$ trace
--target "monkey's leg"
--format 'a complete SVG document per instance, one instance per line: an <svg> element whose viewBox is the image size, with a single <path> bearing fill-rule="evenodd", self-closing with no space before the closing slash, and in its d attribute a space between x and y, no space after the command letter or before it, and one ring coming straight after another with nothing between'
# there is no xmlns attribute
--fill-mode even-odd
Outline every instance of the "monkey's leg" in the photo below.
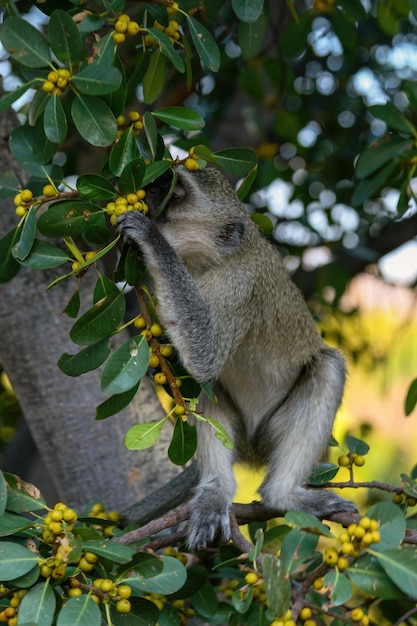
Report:
<svg viewBox="0 0 417 626"><path fill-rule="evenodd" d="M195 494L190 503L190 515L188 537L188 544L190 548L203 548L218 538L223 542L229 541L230 535L229 511L235 490L235 483L232 466L234 454L232 450L226 449L220 441L216 438L214 429L207 423L197 423L198 437L197 457L200 476L200 480L195 490ZM202 397L198 407L204 414L221 422L231 435L230 424L220 407L208 401L206 397Z"/></svg>
<svg viewBox="0 0 417 626"><path fill-rule="evenodd" d="M260 489L264 504L271 507L289 510L303 510L322 518L337 511L356 511L354 505L331 491L315 489L307 489L302 486L318 461L329 440L335 415L342 397L345 379L345 368L343 359L339 353L330 349L324 349L306 368L286 401L266 423L261 423L257 435L260 454L265 449L267 460L267 476Z"/></svg>

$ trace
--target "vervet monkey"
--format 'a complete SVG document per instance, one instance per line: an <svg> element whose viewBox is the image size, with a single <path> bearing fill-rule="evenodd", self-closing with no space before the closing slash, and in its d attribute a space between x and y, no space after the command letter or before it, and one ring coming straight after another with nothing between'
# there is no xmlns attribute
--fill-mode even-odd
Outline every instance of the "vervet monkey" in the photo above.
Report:
<svg viewBox="0 0 417 626"><path fill-rule="evenodd" d="M190 505L188 544L192 548L205 546L216 538L226 541L230 538L229 509L235 489L232 465L235 461L266 467L266 476L260 488L263 504L273 509L306 511L322 518L336 511L356 511L354 505L328 490L308 489L303 486L327 444L345 384L345 363L339 352L326 346L317 331L302 295L291 281L278 252L260 233L228 182L217 170L209 168L192 172L178 168L179 179L172 199L161 217L152 220L151 192L146 196L150 207L150 218L136 211L127 212L118 219L119 230L126 238L140 247L154 284L160 318L186 369L197 381L210 383L217 397L217 403L211 402L203 392L199 400L199 412L219 421L234 439L234 451L226 449L207 423L198 423L198 458L200 481Z"/></svg>

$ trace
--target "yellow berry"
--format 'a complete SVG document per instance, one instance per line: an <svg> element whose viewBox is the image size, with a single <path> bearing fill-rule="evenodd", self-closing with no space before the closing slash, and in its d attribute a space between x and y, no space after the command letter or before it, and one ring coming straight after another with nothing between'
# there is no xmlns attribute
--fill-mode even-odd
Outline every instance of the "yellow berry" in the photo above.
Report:
<svg viewBox="0 0 417 626"><path fill-rule="evenodd" d="M77 512L70 508L66 508L63 512L63 520L68 523L75 523L76 520L77 522Z"/></svg>
<svg viewBox="0 0 417 626"><path fill-rule="evenodd" d="M52 568L46 565L42 565L40 569L40 575L45 578L49 578L52 574Z"/></svg>
<svg viewBox="0 0 417 626"><path fill-rule="evenodd" d="M184 415L186 411L185 407L181 405L176 405L174 409L174 415L179 416Z"/></svg>
<svg viewBox="0 0 417 626"><path fill-rule="evenodd" d="M248 572L245 577L245 581L247 584L252 585L256 583L258 581L259 577L257 573L253 572Z"/></svg>
<svg viewBox="0 0 417 626"><path fill-rule="evenodd" d="M48 197L51 197L57 195L57 192L53 185L48 184L43 187L43 194Z"/></svg>
<svg viewBox="0 0 417 626"><path fill-rule="evenodd" d="M129 36L132 36L137 35L140 29L139 25L138 23L134 21L130 21L127 28L127 32Z"/></svg>
<svg viewBox="0 0 417 626"><path fill-rule="evenodd" d="M113 38L115 43L119 44L124 42L126 38L124 33L118 32L114 31L116 32L113 32Z"/></svg>
<svg viewBox="0 0 417 626"><path fill-rule="evenodd" d="M316 590L320 590L322 589L324 584L323 579L321 576L313 581L313 588Z"/></svg>
<svg viewBox="0 0 417 626"><path fill-rule="evenodd" d="M49 72L47 77L48 81L53 82L51 83L56 83L58 79L58 74L56 71L53 71Z"/></svg>
<svg viewBox="0 0 417 626"><path fill-rule="evenodd" d="M119 600L118 600L116 604L116 608L118 612L123 613L129 613L131 610L131 604L128 599L123 598Z"/></svg>
<svg viewBox="0 0 417 626"><path fill-rule="evenodd" d="M304 621L304 626L316 626L316 622L313 620L309 620L311 619Z"/></svg>
<svg viewBox="0 0 417 626"><path fill-rule="evenodd" d="M93 570L94 568L94 564L89 562L88 562L85 557L81 558L78 564L78 567L83 571L88 572Z"/></svg>
<svg viewBox="0 0 417 626"><path fill-rule="evenodd" d="M372 533L372 543L377 543L381 541L381 535L379 530L373 530Z"/></svg>
<svg viewBox="0 0 417 626"><path fill-rule="evenodd" d="M173 14L177 12L178 8L178 3L176 2L172 2L170 6L167 7L167 11L169 14Z"/></svg>
<svg viewBox="0 0 417 626"><path fill-rule="evenodd" d="M324 560L327 564L332 565L336 565L338 560L338 552L333 546L329 546L325 548L324 555Z"/></svg>
<svg viewBox="0 0 417 626"><path fill-rule="evenodd" d="M166 375L162 372L157 372L154 376L154 380L156 384L161 385L162 385L166 384L167 380Z"/></svg>
<svg viewBox="0 0 417 626"><path fill-rule="evenodd" d="M59 76L68 80L71 76L71 74L69 70L65 68L61 68L57 70L57 73Z"/></svg>
<svg viewBox="0 0 417 626"><path fill-rule="evenodd" d="M350 457L347 455L340 455L338 459L338 465L341 467L350 467L351 463Z"/></svg>
<svg viewBox="0 0 417 626"><path fill-rule="evenodd" d="M145 47L153 47L157 45L157 41L156 40L151 34L146 34L143 40Z"/></svg>
<svg viewBox="0 0 417 626"><path fill-rule="evenodd" d="M365 458L363 455L359 455L359 454L353 457L353 464L359 467L363 466L365 463Z"/></svg>
<svg viewBox="0 0 417 626"><path fill-rule="evenodd" d="M100 587L103 592L107 593L113 590L114 586L114 584L112 580L110 579L104 579L101 581L101 585Z"/></svg>
<svg viewBox="0 0 417 626"><path fill-rule="evenodd" d="M77 270L81 264L80 261L74 261L72 264L72 270Z"/></svg>
<svg viewBox="0 0 417 626"><path fill-rule="evenodd" d="M100 597L95 594L91 594L90 597L96 604L100 604Z"/></svg>
<svg viewBox="0 0 417 626"><path fill-rule="evenodd" d="M69 588L68 595L70 597L74 597L82 595L83 591L79 588L71 588L70 590Z"/></svg>
<svg viewBox="0 0 417 626"><path fill-rule="evenodd" d="M158 356L156 354L152 354L150 357L149 361L149 365L151 368L155 368L159 366L160 361Z"/></svg>
<svg viewBox="0 0 417 626"><path fill-rule="evenodd" d="M14 202L15 206L18 206L22 204L22 195L23 194L19 193L14 197Z"/></svg>
<svg viewBox="0 0 417 626"><path fill-rule="evenodd" d="M368 626L369 624L369 617L366 615L364 615L361 621L361 625L364 626Z"/></svg>
<svg viewBox="0 0 417 626"><path fill-rule="evenodd" d="M130 16L127 14L121 14L118 19L122 21L124 21L128 23L130 22Z"/></svg>
<svg viewBox="0 0 417 626"><path fill-rule="evenodd" d="M51 81L45 80L42 86L42 90L48 93L50 93L54 91L55 87L54 83L51 82Z"/></svg>
<svg viewBox="0 0 417 626"><path fill-rule="evenodd" d="M342 544L341 549L342 554L347 555L352 555L354 551L354 545L349 541L347 541Z"/></svg>
<svg viewBox="0 0 417 626"><path fill-rule="evenodd" d="M161 325L157 323L151 324L150 331L153 337L160 337L162 334L163 330Z"/></svg>
<svg viewBox="0 0 417 626"><path fill-rule="evenodd" d="M128 27L128 23L126 20L122 20L119 18L115 23L114 29L116 33L125 33Z"/></svg>
<svg viewBox="0 0 417 626"><path fill-rule="evenodd" d="M371 525L370 529L373 531L379 531L379 521L377 520L371 519Z"/></svg>
<svg viewBox="0 0 417 626"><path fill-rule="evenodd" d="M84 555L85 560L90 563L94 563L93 564L97 562L99 558L97 554L87 551L86 551Z"/></svg>
<svg viewBox="0 0 417 626"><path fill-rule="evenodd" d="M171 344L163 344L159 347L161 355L167 358L171 357L173 353L173 348Z"/></svg>
<svg viewBox="0 0 417 626"><path fill-rule="evenodd" d="M66 571L66 564L62 564L53 569L52 576L54 579L58 579L63 577L65 575Z"/></svg>
<svg viewBox="0 0 417 626"><path fill-rule="evenodd" d="M366 530L370 529L371 525L371 519L365 516L366 517L362 517L358 525Z"/></svg>
<svg viewBox="0 0 417 626"><path fill-rule="evenodd" d="M337 564L337 568L338 566L339 570L344 570L348 568L349 566L349 561L346 557L342 556L341 555L338 559Z"/></svg>
<svg viewBox="0 0 417 626"><path fill-rule="evenodd" d="M358 608L353 609L351 613L351 617L352 621L357 622L361 621L364 615L364 613L362 609L358 607Z"/></svg>
<svg viewBox="0 0 417 626"><path fill-rule="evenodd" d="M308 607L304 607L300 612L300 619L304 621L311 618L312 616L312 612L310 608Z"/></svg>
<svg viewBox="0 0 417 626"><path fill-rule="evenodd" d="M63 512L60 510L55 510L54 508L54 510L50 512L49 516L51 521L56 522L58 522L62 521L63 517Z"/></svg>
<svg viewBox="0 0 417 626"><path fill-rule="evenodd" d="M128 113L129 118L131 122L135 122L139 120L141 116L140 116L139 112L133 110Z"/></svg>
<svg viewBox="0 0 417 626"><path fill-rule="evenodd" d="M409 496L407 496L406 501L408 506L412 507L416 505L417 503L417 499L413 497Z"/></svg>
<svg viewBox="0 0 417 626"><path fill-rule="evenodd" d="M357 526L354 532L354 536L358 539L362 539L364 537L365 533L366 532L364 528L360 526Z"/></svg>
<svg viewBox="0 0 417 626"><path fill-rule="evenodd" d="M55 534L55 535L59 535L62 531L62 526L60 522L51 522L49 525L49 530Z"/></svg>
<svg viewBox="0 0 417 626"><path fill-rule="evenodd" d="M341 544L345 543L350 541L350 537L347 531L343 531L339 536L338 539Z"/></svg>
<svg viewBox="0 0 417 626"><path fill-rule="evenodd" d="M187 157L189 158L186 158L184 164L186 168L190 171L194 171L199 169L199 166L197 161L191 157Z"/></svg>
<svg viewBox="0 0 417 626"><path fill-rule="evenodd" d="M403 501L403 495L398 493L397 493L393 495L392 499L393 503L397 504L401 504Z"/></svg>
<svg viewBox="0 0 417 626"><path fill-rule="evenodd" d="M142 315L138 315L135 319L134 322L134 326L139 329L142 329L146 327L146 323Z"/></svg>
<svg viewBox="0 0 417 626"><path fill-rule="evenodd" d="M24 206L17 206L15 212L18 217L23 217L26 213L27 212Z"/></svg>
<svg viewBox="0 0 417 626"><path fill-rule="evenodd" d="M138 200L142 200L146 195L146 193L144 189L140 189L136 191L136 195L138 199Z"/></svg>
<svg viewBox="0 0 417 626"><path fill-rule="evenodd" d="M175 378L175 384L177 388L180 388L182 384L182 380L179 378Z"/></svg>
<svg viewBox="0 0 417 626"><path fill-rule="evenodd" d="M124 126L126 124L126 120L124 116L123 115L119 115L116 119L117 125L120 127Z"/></svg>
<svg viewBox="0 0 417 626"><path fill-rule="evenodd" d="M137 202L137 197L136 193L131 193L126 196L127 202L128 204L133 205Z"/></svg>
<svg viewBox="0 0 417 626"><path fill-rule="evenodd" d="M20 195L23 202L30 202L33 198L33 192L29 189L23 189Z"/></svg>
<svg viewBox="0 0 417 626"><path fill-rule="evenodd" d="M124 599L128 599L130 596L132 592L132 590L130 586L126 584L122 584L124 585L119 586L117 590L117 592L120 598Z"/></svg>
<svg viewBox="0 0 417 626"><path fill-rule="evenodd" d="M270 626L285 626L284 621L281 619L274 619Z"/></svg>

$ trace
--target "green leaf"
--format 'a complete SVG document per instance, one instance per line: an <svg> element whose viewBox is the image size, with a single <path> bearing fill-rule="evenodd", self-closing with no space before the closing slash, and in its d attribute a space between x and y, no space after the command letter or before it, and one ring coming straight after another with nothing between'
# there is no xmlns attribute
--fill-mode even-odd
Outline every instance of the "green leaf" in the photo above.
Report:
<svg viewBox="0 0 417 626"><path fill-rule="evenodd" d="M246 613L249 609L252 603L253 599L253 586L245 589L236 589L231 598L233 607L237 612L242 614Z"/></svg>
<svg viewBox="0 0 417 626"><path fill-rule="evenodd" d="M151 52L149 66L144 77L142 82L145 104L152 104L157 99L161 92L165 82L166 66L166 57L161 52L159 48Z"/></svg>
<svg viewBox="0 0 417 626"><path fill-rule="evenodd" d="M366 455L369 451L369 445L363 441L357 438L350 435L346 435L345 441L348 448L349 452L354 453L361 455Z"/></svg>
<svg viewBox="0 0 417 626"><path fill-rule="evenodd" d="M133 589L150 593L158 593L164 595L169 595L174 593L183 586L187 578L187 573L183 564L177 559L173 557L162 556L163 566L162 571L155 576L143 579L130 576L126 581Z"/></svg>
<svg viewBox="0 0 417 626"><path fill-rule="evenodd" d="M368 109L371 114L385 122L389 128L405 133L410 133L415 135L417 131L414 125L406 118L398 110L392 103L389 102L383 105L377 105L369 106Z"/></svg>
<svg viewBox="0 0 417 626"><path fill-rule="evenodd" d="M146 168L144 160L141 157L134 159L127 164L120 176L119 181L119 188L122 194L133 193L142 188L141 187Z"/></svg>
<svg viewBox="0 0 417 626"><path fill-rule="evenodd" d="M104 200L108 200L112 198L116 195L116 190L110 181L105 177L95 174L86 174L80 176L77 180L76 186L78 191L83 195L88 197L89 199L97 201Z"/></svg>
<svg viewBox="0 0 417 626"><path fill-rule="evenodd" d="M144 187L158 178L164 174L171 166L170 162L167 160L163 161L157 161L146 166L146 170L141 184Z"/></svg>
<svg viewBox="0 0 417 626"><path fill-rule="evenodd" d="M7 171L0 175L0 199L3 199L12 196L16 195L20 190L19 182L15 174L11 171Z"/></svg>
<svg viewBox="0 0 417 626"><path fill-rule="evenodd" d="M236 176L245 176L251 169L257 165L257 158L256 154L252 149L246 148L233 148L224 150L214 153L216 163L230 173Z"/></svg>
<svg viewBox="0 0 417 626"><path fill-rule="evenodd" d="M404 139L394 135L390 135L385 138L383 142L378 142L362 152L356 164L356 176L361 179L367 178L371 174L390 161L395 157L407 151L412 147L412 143L410 139Z"/></svg>
<svg viewBox="0 0 417 626"><path fill-rule="evenodd" d="M125 441L126 447L130 450L144 450L154 445L159 438L166 421L168 417L163 417L158 420L143 424L136 425L130 428L126 434Z"/></svg>
<svg viewBox="0 0 417 626"><path fill-rule="evenodd" d="M370 551L372 555L376 557L387 574L396 585L406 594L417 601L417 554L414 549L393 549L380 552L376 552Z"/></svg>
<svg viewBox="0 0 417 626"><path fill-rule="evenodd" d="M197 438L196 427L191 425L184 421L179 417L175 424L172 440L168 450L168 456L173 463L177 465L184 465L191 459L195 452L197 447Z"/></svg>
<svg viewBox="0 0 417 626"><path fill-rule="evenodd" d="M8 511L19 513L36 511L45 508L46 504L42 495L38 489L33 485L8 472L4 472L4 477L7 483L8 487L7 503L6 507Z"/></svg>
<svg viewBox="0 0 417 626"><path fill-rule="evenodd" d="M134 387L146 373L149 363L149 346L143 334L138 336L130 338L117 349L108 360L103 370L101 378L101 387L104 392L112 394L120 394Z"/></svg>
<svg viewBox="0 0 417 626"><path fill-rule="evenodd" d="M97 41L93 43L94 49L94 63L98 65L103 65L107 67L112 66L114 61L116 49L116 45L114 41L112 31Z"/></svg>
<svg viewBox="0 0 417 626"><path fill-rule="evenodd" d="M154 119L149 111L146 111L143 117L144 124L144 128L149 148L153 159L154 159L157 151L158 143L158 133L155 120Z"/></svg>
<svg viewBox="0 0 417 626"><path fill-rule="evenodd" d="M36 239L28 256L24 259L19 261L21 265L34 269L46 269L59 266L71 260L71 257L63 250L44 240Z"/></svg>
<svg viewBox="0 0 417 626"><path fill-rule="evenodd" d="M238 18L244 22L255 22L261 15L263 10L264 0L232 0L232 6L235 13Z"/></svg>
<svg viewBox="0 0 417 626"><path fill-rule="evenodd" d="M411 384L407 392L405 402L405 406L404 408L406 416L409 416L414 409L417 403L417 377Z"/></svg>
<svg viewBox="0 0 417 626"><path fill-rule="evenodd" d="M75 23L68 13L63 10L58 9L51 13L48 25L48 32L51 48L55 56L63 63L71 66L79 61L82 57L84 53L84 45L79 31Z"/></svg>
<svg viewBox="0 0 417 626"><path fill-rule="evenodd" d="M108 336L115 330L117 326L122 320L125 313L125 298L122 292L112 293L98 301L94 306L89 309L79 318L70 331L70 336L73 342L80 345L87 345L95 343Z"/></svg>
<svg viewBox="0 0 417 626"><path fill-rule="evenodd" d="M71 78L71 81L81 93L92 96L97 96L109 94L117 90L122 81L122 76L118 69L112 66L101 64L91 63Z"/></svg>
<svg viewBox="0 0 417 626"><path fill-rule="evenodd" d="M32 524L30 520L21 516L6 511L0 515L0 537L4 537L18 533L24 529L28 528Z"/></svg>
<svg viewBox="0 0 417 626"><path fill-rule="evenodd" d="M36 585L29 590L22 600L19 606L19 622L22 624L42 624L42 626L51 626L54 620L55 610L56 604L55 595L49 581L45 581Z"/></svg>
<svg viewBox="0 0 417 626"><path fill-rule="evenodd" d="M267 14L263 13L254 22L248 22L242 21L239 23L238 36L238 40L242 53L243 58L247 61L249 61L255 57L260 51L262 44L269 22Z"/></svg>
<svg viewBox="0 0 417 626"><path fill-rule="evenodd" d="M198 421L205 421L215 430L215 434L216 438L220 440L223 446L231 450L235 447L230 436L226 430L218 421L213 418L207 417L201 418L203 417L199 415L194 413L193 414Z"/></svg>
<svg viewBox="0 0 417 626"><path fill-rule="evenodd" d="M20 264L15 259L12 252L19 235L21 229L17 227L5 235L0 241L0 283L5 283L12 279L18 272L20 268Z"/></svg>
<svg viewBox="0 0 417 626"><path fill-rule="evenodd" d="M339 466L332 463L321 463L313 469L313 473L308 477L308 483L312 485L321 485L326 484L334 478L337 474L339 470Z"/></svg>
<svg viewBox="0 0 417 626"><path fill-rule="evenodd" d="M99 608L92 598L87 594L82 594L84 595L71 598L63 605L58 615L56 626L101 626L102 621L101 616L101 612Z"/></svg>
<svg viewBox="0 0 417 626"><path fill-rule="evenodd" d="M12 104L22 96L30 87L38 82L40 82L36 78L20 86L11 92L8 93L0 98L0 113L4 112L10 108Z"/></svg>
<svg viewBox="0 0 417 626"><path fill-rule="evenodd" d="M285 520L288 525L292 525L304 529L315 529L320 534L329 537L333 537L333 535L328 527L320 521L313 515L305 512L299 511L288 511L285 516Z"/></svg>
<svg viewBox="0 0 417 626"><path fill-rule="evenodd" d="M20 544L8 541L2 541L0 544L0 580L7 582L8 581L24 575L32 569L37 563L39 558L38 554L30 551Z"/></svg>
<svg viewBox="0 0 417 626"><path fill-rule="evenodd" d="M45 213L42 214L38 220L38 227L41 233L48 237L67 237L83 233L89 224L96 225L104 221L104 216L99 206L84 201L60 200L51 204Z"/></svg>
<svg viewBox="0 0 417 626"><path fill-rule="evenodd" d="M361 181L356 188L352 196L351 201L353 206L361 205L364 201L368 199L376 192L386 185L386 182L389 177L400 165L393 158L380 170L372 177Z"/></svg>
<svg viewBox="0 0 417 626"><path fill-rule="evenodd" d="M190 108L177 106L173 106L167 107L152 112L152 115L165 123L177 128L184 130L197 130L201 129L205 126L205 122L199 113Z"/></svg>
<svg viewBox="0 0 417 626"><path fill-rule="evenodd" d="M132 129L130 126L121 136L111 151L109 157L109 169L114 176L120 176L123 171L129 164L132 161L138 156L138 150L135 137Z"/></svg>
<svg viewBox="0 0 417 626"><path fill-rule="evenodd" d="M282 564L286 571L290 572L294 570L310 558L317 545L319 539L319 535L306 532L296 528L289 532L284 539L281 548L281 554Z"/></svg>
<svg viewBox="0 0 417 626"><path fill-rule="evenodd" d="M376 557L369 554L363 554L354 560L346 571L348 577L363 593L373 597L388 599L393 599L404 598L403 594L387 575L384 570L380 565Z"/></svg>
<svg viewBox="0 0 417 626"><path fill-rule="evenodd" d="M63 141L67 134L68 125L67 124L67 119L59 97L54 93L48 100L45 108L43 122L44 120L44 131L48 140L57 144Z"/></svg>
<svg viewBox="0 0 417 626"><path fill-rule="evenodd" d="M196 50L202 62L210 71L217 72L220 67L221 58L219 49L216 42L208 30L192 16L187 13L186 17L191 36Z"/></svg>
<svg viewBox="0 0 417 626"><path fill-rule="evenodd" d="M192 597L191 600L192 605L199 615L206 619L216 615L218 608L218 601L216 593L212 585L207 580Z"/></svg>
<svg viewBox="0 0 417 626"><path fill-rule="evenodd" d="M397 548L403 540L405 535L406 523L404 515L400 508L391 502L379 502L373 506L367 511L366 515L372 519L380 520L380 529L381 539L379 543L373 545L373 549L378 552L393 548Z"/></svg>
<svg viewBox="0 0 417 626"><path fill-rule="evenodd" d="M64 309L63 313L72 318L76 318L79 312L80 308L80 296L78 288L76 288L68 303Z"/></svg>
<svg viewBox="0 0 417 626"><path fill-rule="evenodd" d="M45 67L51 63L51 54L47 42L41 34L36 28L20 17L12 16L4 21L0 29L0 40L9 55L24 66L28 67L37 68Z"/></svg>
<svg viewBox="0 0 417 626"><path fill-rule="evenodd" d="M0 469L0 516L4 515L6 509L7 499L7 484L4 476L2 471Z"/></svg>
<svg viewBox="0 0 417 626"><path fill-rule="evenodd" d="M72 104L71 111L72 117L77 130L84 139L93 146L104 147L113 143L117 133L117 123L111 110L103 101L96 97L80 94L74 100Z"/></svg>
<svg viewBox="0 0 417 626"><path fill-rule="evenodd" d="M403 473L400 474L401 480L401 485L405 494L413 498L417 498L417 483L412 476L409 476Z"/></svg>
<svg viewBox="0 0 417 626"><path fill-rule="evenodd" d="M64 353L58 361L58 366L66 375L75 377L99 367L106 359L110 353L110 349L108 346L108 339L106 338L92 345L90 345L83 349L75 355Z"/></svg>
<svg viewBox="0 0 417 626"><path fill-rule="evenodd" d="M34 244L36 233L36 215L34 206L32 205L25 217L19 241L13 248L13 255L17 261L23 261L29 254Z"/></svg>
<svg viewBox="0 0 417 626"><path fill-rule="evenodd" d="M264 576L265 590L267 597L269 606L274 615L284 615L289 608L291 596L291 586L288 572L286 572L282 562L274 554L264 554L262 561L262 571Z"/></svg>
<svg viewBox="0 0 417 626"><path fill-rule="evenodd" d="M119 412L129 404L135 395L139 387L139 383L127 391L120 394L116 394L107 399L96 407L96 414L95 419L100 420L104 419Z"/></svg>
<svg viewBox="0 0 417 626"><path fill-rule="evenodd" d="M83 548L87 551L91 552L99 556L118 564L124 564L130 562L136 554L136 550L130 546L126 546L110 540L88 540L83 542Z"/></svg>
<svg viewBox="0 0 417 626"><path fill-rule="evenodd" d="M161 51L171 62L177 71L181 73L185 73L185 66L183 61L181 57L176 51L168 36L164 32L154 28L148 28L148 32L159 42Z"/></svg>
<svg viewBox="0 0 417 626"><path fill-rule="evenodd" d="M24 170L33 175L42 179L47 178L51 171L51 165L45 166L37 162L34 156L35 136L35 128L27 125L23 125L15 128L10 135L9 145L11 152Z"/></svg>
<svg viewBox="0 0 417 626"><path fill-rule="evenodd" d="M339 606L349 601L353 593L352 585L348 578L338 570L334 569L326 573L324 577L324 583L325 587L329 588L330 593L331 603L334 606Z"/></svg>

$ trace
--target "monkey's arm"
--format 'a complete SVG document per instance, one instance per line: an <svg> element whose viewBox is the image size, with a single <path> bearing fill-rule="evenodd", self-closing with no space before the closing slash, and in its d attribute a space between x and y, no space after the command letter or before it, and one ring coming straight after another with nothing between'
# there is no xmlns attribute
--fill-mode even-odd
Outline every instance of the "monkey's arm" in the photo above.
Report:
<svg viewBox="0 0 417 626"><path fill-rule="evenodd" d="M185 367L198 381L205 381L217 378L236 343L236 326L242 332L241 312L238 324L236 318L243 307L237 306L230 312L227 333L218 323L219 319L225 320L225 312L219 317L215 309L228 307L227 287L216 282L210 282L210 302L206 299L202 290L190 274L179 256L166 240L152 221L136 211L124 213L118 220L118 228L125 237L140 247L144 255L146 264L154 281L156 297L160 306L160 314L161 320L171 340L178 350ZM239 297L241 301L246 297L244 286L240 291ZM233 301L236 306L236 293Z"/></svg>

